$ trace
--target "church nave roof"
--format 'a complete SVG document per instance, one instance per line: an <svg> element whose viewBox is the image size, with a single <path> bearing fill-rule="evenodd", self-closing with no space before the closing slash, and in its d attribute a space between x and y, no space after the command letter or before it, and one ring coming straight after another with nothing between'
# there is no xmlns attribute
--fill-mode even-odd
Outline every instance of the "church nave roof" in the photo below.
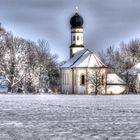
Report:
<svg viewBox="0 0 140 140"><path fill-rule="evenodd" d="M65 63L62 67L63 68L77 68L75 67L80 68L87 68L85 67L92 68L107 67L95 54L87 49L83 49L85 50L80 51L77 53Z"/></svg>

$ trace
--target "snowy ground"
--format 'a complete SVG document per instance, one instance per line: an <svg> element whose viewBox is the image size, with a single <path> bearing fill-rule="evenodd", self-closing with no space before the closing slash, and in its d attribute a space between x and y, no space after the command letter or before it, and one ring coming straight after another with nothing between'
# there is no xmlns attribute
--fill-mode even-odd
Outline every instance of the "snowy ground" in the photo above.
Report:
<svg viewBox="0 0 140 140"><path fill-rule="evenodd" d="M0 140L85 140L134 140L140 140L140 95L109 96L71 96L59 95L0 95Z"/></svg>

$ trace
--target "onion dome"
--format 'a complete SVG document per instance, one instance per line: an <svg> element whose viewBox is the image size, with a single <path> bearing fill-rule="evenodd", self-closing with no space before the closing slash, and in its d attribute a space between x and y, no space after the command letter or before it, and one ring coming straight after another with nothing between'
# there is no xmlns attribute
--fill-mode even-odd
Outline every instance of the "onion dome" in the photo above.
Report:
<svg viewBox="0 0 140 140"><path fill-rule="evenodd" d="M70 20L71 28L82 28L83 26L83 22L84 24L83 18L76 12L74 16L72 16L72 18Z"/></svg>

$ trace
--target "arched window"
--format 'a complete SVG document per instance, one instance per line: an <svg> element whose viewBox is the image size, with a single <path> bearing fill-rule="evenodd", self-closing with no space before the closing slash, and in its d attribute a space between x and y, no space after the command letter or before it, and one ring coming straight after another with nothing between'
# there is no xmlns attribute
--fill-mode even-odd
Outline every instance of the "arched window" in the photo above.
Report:
<svg viewBox="0 0 140 140"><path fill-rule="evenodd" d="M79 40L79 36L77 36L77 40Z"/></svg>
<svg viewBox="0 0 140 140"><path fill-rule="evenodd" d="M83 73L80 78L80 85L85 85L85 75Z"/></svg>
<svg viewBox="0 0 140 140"><path fill-rule="evenodd" d="M73 41L75 41L75 36L73 36Z"/></svg>

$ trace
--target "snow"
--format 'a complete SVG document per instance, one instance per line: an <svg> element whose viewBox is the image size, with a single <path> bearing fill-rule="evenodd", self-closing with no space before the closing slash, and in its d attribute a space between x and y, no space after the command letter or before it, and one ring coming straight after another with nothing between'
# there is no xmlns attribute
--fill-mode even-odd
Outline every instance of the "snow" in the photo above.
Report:
<svg viewBox="0 0 140 140"><path fill-rule="evenodd" d="M8 91L8 87L6 86L0 86L0 93L7 93Z"/></svg>
<svg viewBox="0 0 140 140"><path fill-rule="evenodd" d="M132 67L132 68L128 70L128 73L132 75L137 75L137 73L140 73L140 63L137 64Z"/></svg>
<svg viewBox="0 0 140 140"><path fill-rule="evenodd" d="M91 67L89 68L94 67L92 68L99 67L107 67L95 54L87 49L85 49L77 53L65 63L62 67L62 68L66 68L71 67L71 68L80 67L80 68L85 67L83 68L87 67Z"/></svg>
<svg viewBox="0 0 140 140"><path fill-rule="evenodd" d="M82 139L91 140L89 139L98 140L126 140L130 139L140 140L140 95L128 95L106 96L86 96L82 95L78 96L70 95L0 95L0 140L49 140L73 140Z"/></svg>
<svg viewBox="0 0 140 140"><path fill-rule="evenodd" d="M62 64L62 68L66 68L71 66L71 64L72 66L74 62L78 60L76 59L79 59L80 56L84 54L84 53L88 50L84 49L78 52L71 58L63 65Z"/></svg>
<svg viewBox="0 0 140 140"><path fill-rule="evenodd" d="M99 67L106 67L105 63L104 65L102 61L101 63L101 60L93 53L89 51L86 52L88 53L84 53L77 62L73 65L72 64L73 69L75 67L91 67L89 68L94 67L92 68Z"/></svg>
<svg viewBox="0 0 140 140"><path fill-rule="evenodd" d="M80 59L73 64L72 67L88 67L89 57L90 59L89 51L85 52L80 58Z"/></svg>
<svg viewBox="0 0 140 140"><path fill-rule="evenodd" d="M122 84L126 84L117 74L113 73L109 73L108 75L107 73L107 84L114 84L118 85Z"/></svg>
<svg viewBox="0 0 140 140"><path fill-rule="evenodd" d="M134 68L140 70L140 63L139 63L137 64L132 68Z"/></svg>
<svg viewBox="0 0 140 140"><path fill-rule="evenodd" d="M8 81L2 76L0 76L0 93L7 93L8 91Z"/></svg>

